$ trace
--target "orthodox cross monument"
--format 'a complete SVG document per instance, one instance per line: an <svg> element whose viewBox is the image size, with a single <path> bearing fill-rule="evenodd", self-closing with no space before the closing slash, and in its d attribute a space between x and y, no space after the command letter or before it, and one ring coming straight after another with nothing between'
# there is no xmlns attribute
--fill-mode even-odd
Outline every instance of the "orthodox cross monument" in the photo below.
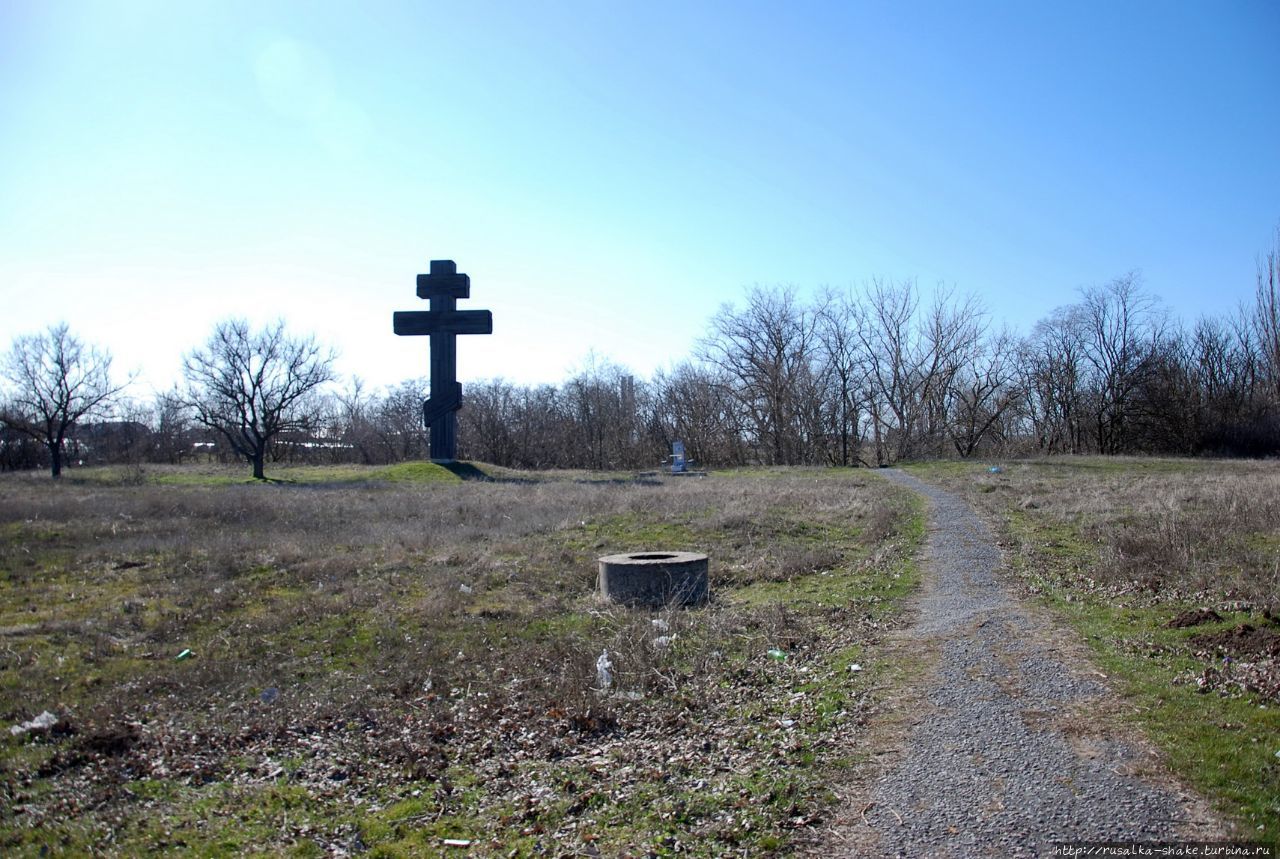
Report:
<svg viewBox="0 0 1280 859"><path fill-rule="evenodd" d="M393 327L395 335L428 335L430 339L430 394L423 407L424 424L430 430L430 458L436 462L453 462L456 457L456 411L462 406L462 385L457 381L456 362L456 334L492 334L492 315L490 310L456 310L456 300L469 298L470 284L468 274L458 274L453 260L431 260L429 274L417 274L417 296L429 300L429 310L393 313Z"/></svg>

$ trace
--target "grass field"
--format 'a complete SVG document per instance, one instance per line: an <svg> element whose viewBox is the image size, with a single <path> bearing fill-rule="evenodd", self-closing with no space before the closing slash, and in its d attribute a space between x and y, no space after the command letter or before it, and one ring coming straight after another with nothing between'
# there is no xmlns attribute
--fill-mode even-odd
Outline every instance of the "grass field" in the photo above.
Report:
<svg viewBox="0 0 1280 859"><path fill-rule="evenodd" d="M1280 579L1280 463L1063 457L1000 464L991 472L992 463L932 463L910 467L912 473L963 494L994 521L1024 591L1044 601L1080 632L1122 696L1128 713L1164 751L1174 770L1213 799L1221 810L1239 822L1241 836L1277 843L1280 838Z"/></svg>
<svg viewBox="0 0 1280 859"><path fill-rule="evenodd" d="M715 473L704 479L585 474L530 474L416 464L386 468L278 469L266 485L217 468L77 470L56 483L38 475L0 474L0 720L14 726L49 710L56 724L0 739L0 852L10 855L105 853L436 855L463 841L483 855L758 855L804 842L835 801L829 786L870 754L863 731L905 669L882 658L881 641L917 580L912 558L924 530L914 497L863 472L808 470ZM597 556L656 547L711 554L713 599L706 608L652 612L606 605L593 596ZM606 687L596 667L604 651L613 667Z"/></svg>

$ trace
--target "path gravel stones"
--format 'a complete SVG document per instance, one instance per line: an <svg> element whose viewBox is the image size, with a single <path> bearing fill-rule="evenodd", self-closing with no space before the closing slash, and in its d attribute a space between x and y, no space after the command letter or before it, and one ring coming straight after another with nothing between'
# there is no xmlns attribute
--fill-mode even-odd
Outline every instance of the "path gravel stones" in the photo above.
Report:
<svg viewBox="0 0 1280 859"><path fill-rule="evenodd" d="M919 718L904 740L901 759L873 784L862 818L864 849L883 856L1047 856L1057 841L1169 840L1177 837L1198 813L1189 809L1188 797L1176 788L1147 781L1134 772L1149 770L1149 757L1129 741L1119 740L1091 724L1090 711L1107 692L1101 684L1070 669L1035 619L997 580L1001 559L990 531L962 499L900 472L887 470L885 477L927 496L931 505L925 563L930 575L921 598L919 620L911 634L920 644L940 650L940 664Z"/></svg>

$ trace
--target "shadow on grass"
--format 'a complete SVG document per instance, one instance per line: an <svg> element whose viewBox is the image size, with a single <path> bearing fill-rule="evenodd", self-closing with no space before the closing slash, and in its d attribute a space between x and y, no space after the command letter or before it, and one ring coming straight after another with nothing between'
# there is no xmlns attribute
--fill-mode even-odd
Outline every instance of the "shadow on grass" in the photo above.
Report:
<svg viewBox="0 0 1280 859"><path fill-rule="evenodd" d="M560 479L546 474L533 474L525 475L502 470L487 472L469 462L456 461L451 463L435 463L463 481L478 481L505 484L521 484L525 485L551 482ZM629 476L605 475L572 478L571 482L581 484L639 485L661 485L661 481L652 475L643 473Z"/></svg>
<svg viewBox="0 0 1280 859"><path fill-rule="evenodd" d="M652 472L641 472L633 474L621 474L610 472L601 472L579 476L579 472L571 471L562 476L553 472L520 472L497 466L486 466L482 468L470 462L456 461L448 463L440 462L432 463L463 481L477 481L504 484L517 484L526 485L565 481L578 484L597 485L635 485L658 486L663 482Z"/></svg>
<svg viewBox="0 0 1280 859"><path fill-rule="evenodd" d="M496 478L492 477L470 462L454 461L450 462L438 462L437 465L464 481L505 482L533 482L525 479L517 479L513 480Z"/></svg>

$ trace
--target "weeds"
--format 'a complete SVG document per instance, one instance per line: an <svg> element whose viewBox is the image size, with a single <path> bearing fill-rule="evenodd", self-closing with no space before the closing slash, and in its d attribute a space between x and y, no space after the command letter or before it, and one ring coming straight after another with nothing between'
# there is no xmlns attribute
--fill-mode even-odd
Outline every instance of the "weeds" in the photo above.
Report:
<svg viewBox="0 0 1280 859"><path fill-rule="evenodd" d="M871 705L877 640L916 580L909 559L919 537L919 512L907 494L854 473L817 471L662 481L500 474L501 480L435 480L436 475L348 470L289 483L244 485L210 473L165 472L163 481L98 475L54 485L7 474L0 486L0 714L10 725L54 709L65 725L60 735L7 737L0 766L0 846L20 854L47 849L125 854L158 850L227 854L249 851L435 853L447 837L518 855L593 849L604 855L782 849L819 818L830 799L823 786ZM712 555L713 601L705 609L651 613L602 604L593 595L597 556L652 548L695 549ZM609 688L594 688L595 661L606 650L614 667ZM869 670L853 677L844 669L859 653Z"/></svg>

